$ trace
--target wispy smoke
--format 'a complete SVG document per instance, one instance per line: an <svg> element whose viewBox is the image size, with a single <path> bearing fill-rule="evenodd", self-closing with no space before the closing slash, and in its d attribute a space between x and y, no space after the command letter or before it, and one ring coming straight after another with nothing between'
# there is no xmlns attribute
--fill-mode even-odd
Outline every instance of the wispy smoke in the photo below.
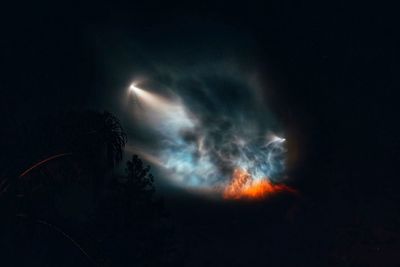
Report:
<svg viewBox="0 0 400 267"><path fill-rule="evenodd" d="M168 180L185 187L206 188L224 187L231 182L234 171L240 169L254 180L267 179L272 182L281 182L284 177L286 152L283 132L278 119L268 107L265 97L272 89L266 85L265 53L264 48L260 48L251 32L243 32L239 29L217 21L191 18L189 23L176 22L171 16L171 21L155 27L149 27L143 32L130 29L101 29L96 36L97 50L104 66L103 76L108 78L103 86L105 90L115 90L115 99L108 97L101 97L101 102L117 110L129 135L128 152L138 154L156 167L157 177L168 178L158 180L161 186L166 184L161 181ZM129 94L130 103L126 109L121 110L121 103L127 99L126 90L132 82L143 91Z"/></svg>
<svg viewBox="0 0 400 267"><path fill-rule="evenodd" d="M231 64L227 66L206 66L186 69L158 68L158 72L137 85L142 91L134 92L133 100L136 122L145 126L159 141L152 151L143 148L141 152L144 157L152 158L168 172L166 176L178 184L189 187L198 187L205 188L223 186L230 182L234 170L239 169L245 170L256 180L268 179L273 182L281 182L284 176L285 166L285 149L283 135L276 119L260 97L260 86L255 78L248 74L242 73Z"/></svg>

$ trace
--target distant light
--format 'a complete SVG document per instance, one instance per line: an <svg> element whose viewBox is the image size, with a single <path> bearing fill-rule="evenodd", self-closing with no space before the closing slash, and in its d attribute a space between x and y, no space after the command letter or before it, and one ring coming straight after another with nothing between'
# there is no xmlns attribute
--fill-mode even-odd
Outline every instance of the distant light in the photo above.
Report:
<svg viewBox="0 0 400 267"><path fill-rule="evenodd" d="M129 92L134 94L138 97L142 97L141 98L145 95L148 95L149 93L142 89L138 87L137 87L136 83L132 83L129 87Z"/></svg>
<svg viewBox="0 0 400 267"><path fill-rule="evenodd" d="M268 143L265 145L268 145L272 143L282 143L286 141L286 139L284 138L282 138L273 134L269 135L268 139L269 139Z"/></svg>
<svg viewBox="0 0 400 267"><path fill-rule="evenodd" d="M163 113L167 109L171 108L171 104L168 100L161 97L156 94L138 87L137 82L133 82L129 87L129 94L133 95L137 101L141 103L142 107L144 106L142 105L147 105L148 107L152 107L152 109L157 110L164 109Z"/></svg>
<svg viewBox="0 0 400 267"><path fill-rule="evenodd" d="M276 136L274 136L272 141L275 142L280 142L281 143L287 141L285 140L287 139Z"/></svg>
<svg viewBox="0 0 400 267"><path fill-rule="evenodd" d="M137 87L136 87L135 83L132 83L129 88L130 91L137 92L141 89Z"/></svg>

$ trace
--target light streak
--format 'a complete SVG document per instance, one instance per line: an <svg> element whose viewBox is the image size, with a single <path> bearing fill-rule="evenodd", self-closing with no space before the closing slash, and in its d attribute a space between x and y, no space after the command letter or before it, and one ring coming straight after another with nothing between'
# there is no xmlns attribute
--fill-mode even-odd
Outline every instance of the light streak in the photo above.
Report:
<svg viewBox="0 0 400 267"><path fill-rule="evenodd" d="M19 178L21 178L28 174L31 171L43 165L48 162L65 156L72 155L72 153L62 153L60 154L54 155L47 158L33 165L27 169L22 173L20 174Z"/></svg>
<svg viewBox="0 0 400 267"><path fill-rule="evenodd" d="M257 124L250 119L237 121L229 118L215 116L211 121L203 121L195 116L178 96L166 98L138 87L134 82L129 88L130 92L134 94L140 103L140 109L134 109L135 114L142 123L158 134L161 141L161 145L156 154L147 152L141 148L141 154L152 162L156 162L158 166L162 166L168 173L167 177L174 183L185 188L197 188L206 191L212 188L222 188L220 192L226 198L240 198L244 196L258 198L268 193L283 191L287 187L276 184L282 181L285 168L286 151L285 144L286 139L270 132L266 135L266 139L259 137ZM247 180L238 190L243 193L230 197L236 194L229 193L235 181L239 176L239 169ZM229 122L230 127L225 127L226 122Z"/></svg>

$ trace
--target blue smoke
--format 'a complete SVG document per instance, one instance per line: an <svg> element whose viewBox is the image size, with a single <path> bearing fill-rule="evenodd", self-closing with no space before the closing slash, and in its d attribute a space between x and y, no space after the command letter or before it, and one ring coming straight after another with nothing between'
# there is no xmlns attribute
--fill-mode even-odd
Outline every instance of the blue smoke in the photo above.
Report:
<svg viewBox="0 0 400 267"><path fill-rule="evenodd" d="M154 104L150 105L143 100L138 115L147 118L141 120L159 140L155 154L158 164L166 170L166 176L176 184L187 187L211 188L225 185L230 182L233 171L238 168L246 171L255 179L268 179L273 182L280 182L284 179L286 153L285 142L279 124L273 114L266 106L260 95L262 90L259 84L254 80L236 70L211 72L198 69L181 72L166 71L158 75L169 81L167 96L160 97L160 104ZM152 94L159 96L155 89Z"/></svg>

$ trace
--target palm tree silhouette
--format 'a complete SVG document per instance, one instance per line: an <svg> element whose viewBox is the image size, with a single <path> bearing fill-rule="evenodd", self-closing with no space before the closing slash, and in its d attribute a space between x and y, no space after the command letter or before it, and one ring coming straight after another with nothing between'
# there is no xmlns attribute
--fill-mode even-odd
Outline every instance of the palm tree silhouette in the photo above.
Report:
<svg viewBox="0 0 400 267"><path fill-rule="evenodd" d="M55 117L58 125L50 131L48 139L52 139L53 146L59 151L64 152L53 154L29 167L19 175L20 178L26 176L31 172L57 159L67 156L74 155L81 160L83 159L86 164L93 166L112 168L122 160L123 156L123 149L127 141L127 136L122 127L118 119L112 114L106 111L102 112L90 111L84 112L71 112L64 114L60 117Z"/></svg>
<svg viewBox="0 0 400 267"><path fill-rule="evenodd" d="M119 121L115 116L108 112L84 111L86 112L70 112L54 117L55 121L49 128L45 128L43 132L45 136L42 140L45 141L43 145L47 150L47 157L33 164L20 173L16 179L2 180L0 184L0 192L2 196L5 191L12 191L15 198L16 208L15 212L17 216L25 225L29 225L29 221L41 224L53 231L57 232L86 256L90 261L96 265L96 262L76 240L68 234L58 225L52 221L53 217L48 221L46 217L36 213L36 209L32 209L37 203L37 195L34 188L45 187L47 191L52 191L52 186L58 182L55 176L63 176L63 169L71 169L74 164L92 174L91 176L95 179L93 184L96 188L101 182L102 174L105 170L112 168L122 160L123 156L123 149L127 141L127 137ZM74 170L72 170L72 175L80 175ZM49 172L50 168L56 169L56 172ZM47 210L53 211L51 207L46 207ZM58 171L57 170L60 166L65 166Z"/></svg>
<svg viewBox="0 0 400 267"><path fill-rule="evenodd" d="M103 123L103 127L100 129L99 134L101 134L103 142L107 148L107 157L109 165L113 167L121 161L123 157L123 149L127 141L127 136L122 127L119 121L115 116L108 112L104 112L99 116L101 117L100 121Z"/></svg>

